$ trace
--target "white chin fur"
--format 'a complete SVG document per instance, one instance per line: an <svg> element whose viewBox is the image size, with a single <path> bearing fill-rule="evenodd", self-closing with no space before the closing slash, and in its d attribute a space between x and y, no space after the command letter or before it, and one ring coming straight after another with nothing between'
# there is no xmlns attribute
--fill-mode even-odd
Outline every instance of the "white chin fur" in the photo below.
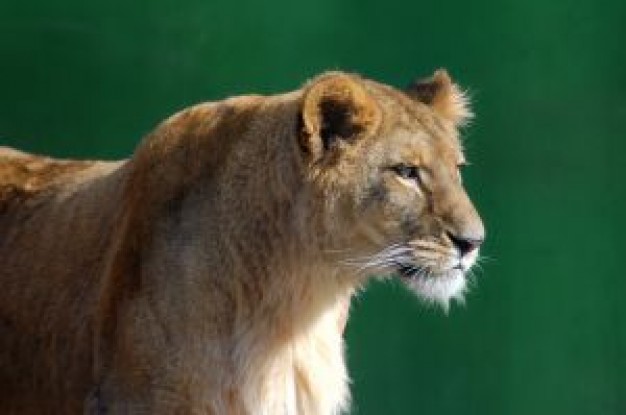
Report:
<svg viewBox="0 0 626 415"><path fill-rule="evenodd" d="M454 269L445 273L425 278L417 278L406 280L406 284L415 292L417 296L429 302L438 303L446 310L449 308L449 303L452 298L463 303L463 297L466 287L466 280L463 271Z"/></svg>

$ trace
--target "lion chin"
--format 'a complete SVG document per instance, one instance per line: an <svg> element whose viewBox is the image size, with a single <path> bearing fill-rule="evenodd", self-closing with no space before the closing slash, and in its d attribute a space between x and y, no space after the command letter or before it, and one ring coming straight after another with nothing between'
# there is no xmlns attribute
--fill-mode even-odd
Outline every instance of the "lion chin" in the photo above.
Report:
<svg viewBox="0 0 626 415"><path fill-rule="evenodd" d="M427 275L416 275L418 274L407 275L405 271L398 271L398 276L409 289L416 295L427 303L439 304L446 312L449 308L452 299L464 304L464 297L467 287L467 279L466 272L458 268L454 268L447 271L438 273L430 273Z"/></svg>

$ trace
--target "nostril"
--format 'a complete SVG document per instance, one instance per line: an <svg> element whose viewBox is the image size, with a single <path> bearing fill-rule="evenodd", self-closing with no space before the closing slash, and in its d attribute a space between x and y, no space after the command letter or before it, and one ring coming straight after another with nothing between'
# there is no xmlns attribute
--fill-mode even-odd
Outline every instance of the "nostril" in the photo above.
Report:
<svg viewBox="0 0 626 415"><path fill-rule="evenodd" d="M448 231L448 236L454 245L459 249L461 256L464 256L472 251L476 249L482 244L483 240L481 239L475 239L463 237L458 237Z"/></svg>

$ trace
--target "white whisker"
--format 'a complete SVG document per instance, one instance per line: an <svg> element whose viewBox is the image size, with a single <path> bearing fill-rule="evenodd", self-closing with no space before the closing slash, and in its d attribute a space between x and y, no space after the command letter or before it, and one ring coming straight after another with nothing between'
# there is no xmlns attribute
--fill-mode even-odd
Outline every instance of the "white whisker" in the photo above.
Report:
<svg viewBox="0 0 626 415"><path fill-rule="evenodd" d="M341 264L357 268L357 272L360 273L367 271L381 271L393 266L394 267L411 261L411 257L409 254L414 250L402 244L396 243L390 245L375 253L370 255L359 257L351 258L341 261Z"/></svg>

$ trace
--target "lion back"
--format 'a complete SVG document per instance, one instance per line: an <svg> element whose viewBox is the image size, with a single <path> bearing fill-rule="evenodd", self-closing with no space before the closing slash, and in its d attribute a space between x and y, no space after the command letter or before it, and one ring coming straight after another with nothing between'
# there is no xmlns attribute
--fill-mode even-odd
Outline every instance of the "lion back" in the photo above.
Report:
<svg viewBox="0 0 626 415"><path fill-rule="evenodd" d="M6 147L0 147L0 212L4 211L11 205L38 193L64 177L85 169L95 163L90 161L77 161L59 160L25 153Z"/></svg>

